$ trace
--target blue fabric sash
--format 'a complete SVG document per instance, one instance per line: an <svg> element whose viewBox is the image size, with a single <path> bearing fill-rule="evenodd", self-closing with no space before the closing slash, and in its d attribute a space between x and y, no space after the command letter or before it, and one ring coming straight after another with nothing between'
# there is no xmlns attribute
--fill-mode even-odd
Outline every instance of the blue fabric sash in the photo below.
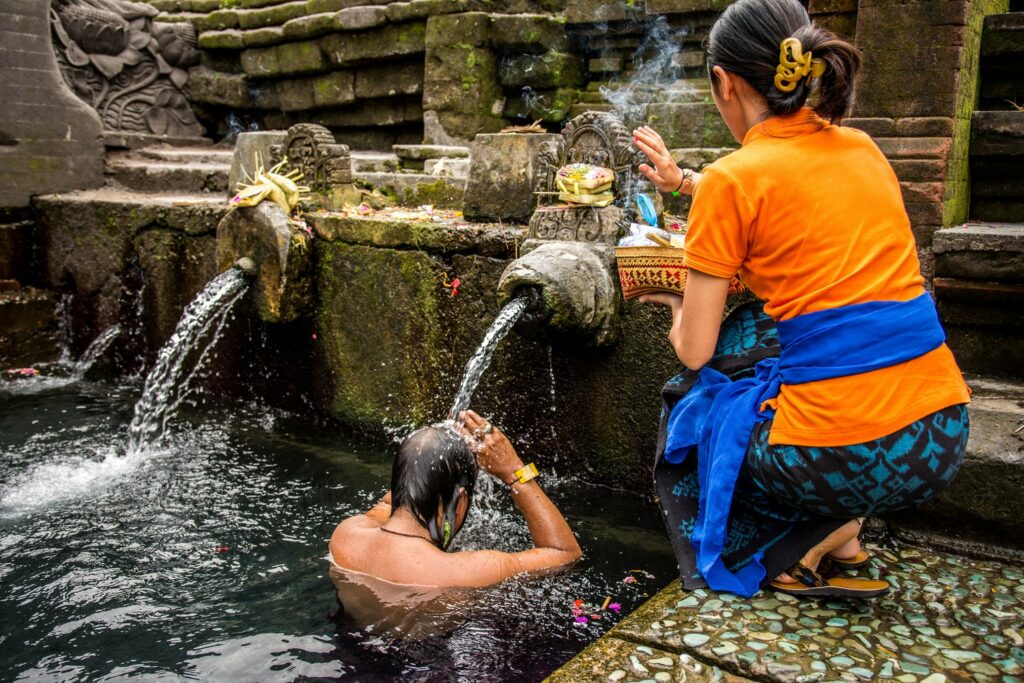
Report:
<svg viewBox="0 0 1024 683"><path fill-rule="evenodd" d="M723 562L728 529L728 521L735 485L756 423L774 418L774 409L759 410L764 402L777 397L782 384L799 384L869 372L912 360L941 346L946 341L933 300L928 293L906 302L884 301L857 304L806 314L777 323L781 351L779 357L762 360L755 367L755 377L734 381L708 366L701 369L694 387L673 407L667 426L665 461L678 465L696 448L698 456L699 503L697 521L689 538L696 552L698 570L712 589L749 597L758 591L766 572L758 557L734 573Z"/></svg>

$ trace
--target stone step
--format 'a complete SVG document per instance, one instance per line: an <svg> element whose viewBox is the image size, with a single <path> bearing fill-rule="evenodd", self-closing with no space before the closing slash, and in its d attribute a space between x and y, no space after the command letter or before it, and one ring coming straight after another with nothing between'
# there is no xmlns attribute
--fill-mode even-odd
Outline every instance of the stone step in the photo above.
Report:
<svg viewBox="0 0 1024 683"><path fill-rule="evenodd" d="M1009 110L1011 111L975 111L972 117L971 142L970 152L972 156L991 157L1004 157L1008 156L1019 157L1024 155L1024 111Z"/></svg>
<svg viewBox="0 0 1024 683"><path fill-rule="evenodd" d="M1013 54L1024 54L1024 12L1011 12L1007 13L990 15L985 18L982 39L982 56L986 57Z"/></svg>
<svg viewBox="0 0 1024 683"><path fill-rule="evenodd" d="M897 529L910 529L925 539L939 532L933 541L952 543L964 548L988 545L1024 551L1024 526L1020 522L1024 513L1024 498L1019 494L1024 488L1024 381L974 377L967 380L973 394L969 408L970 433L965 460L957 477L946 491L920 508L891 516L890 521Z"/></svg>
<svg viewBox="0 0 1024 683"><path fill-rule="evenodd" d="M392 147L395 154L403 161L424 161L428 159L449 158L470 158L470 147L449 145L403 144L397 144Z"/></svg>
<svg viewBox="0 0 1024 683"><path fill-rule="evenodd" d="M201 163L222 164L230 166L233 156L233 149L174 147L148 147L136 151L135 156L141 158L180 163L192 163L197 162Z"/></svg>
<svg viewBox="0 0 1024 683"><path fill-rule="evenodd" d="M424 170L426 174L439 177L451 178L461 180L467 180L470 166L470 159L466 158L455 159L447 158L441 158L439 159L427 159L424 163Z"/></svg>
<svg viewBox="0 0 1024 683"><path fill-rule="evenodd" d="M217 162L178 162L125 158L107 160L107 175L118 184L130 190L149 193L164 193L169 192L187 194L205 192L226 192L230 165Z"/></svg>
<svg viewBox="0 0 1024 683"><path fill-rule="evenodd" d="M354 173L381 172L390 172L397 171L400 167L401 163L399 158L396 154L387 152L359 151L351 151L352 169Z"/></svg>
<svg viewBox="0 0 1024 683"><path fill-rule="evenodd" d="M1024 378L1024 224L970 223L963 226L941 230L935 233L933 248L935 259L935 294L941 318L945 326L949 345L963 370L980 374Z"/></svg>
<svg viewBox="0 0 1024 683"><path fill-rule="evenodd" d="M466 185L466 179L449 178L421 173L371 172L357 172L353 174L356 183L382 192L394 196L401 206L414 207L424 205L431 205L437 208L461 208Z"/></svg>
<svg viewBox="0 0 1024 683"><path fill-rule="evenodd" d="M56 335L56 303L54 295L49 291L31 288L10 291L0 291L0 373L5 373L6 369L23 367L35 363L51 362L59 356L59 348Z"/></svg>
<svg viewBox="0 0 1024 683"><path fill-rule="evenodd" d="M971 147L972 193L971 216L979 220L1024 222L1024 169L1019 162L1024 153L1024 111L1005 111L976 111L972 118Z"/></svg>
<svg viewBox="0 0 1024 683"><path fill-rule="evenodd" d="M802 600L766 589L751 599L700 589L685 593L676 580L548 679L550 683L665 681L776 681L783 682L892 680L904 683L944 683L948 681L1016 681L1024 674L1020 648L1024 645L1024 572L1017 561L973 560L960 555L901 544L883 546L867 544L873 562L858 575L884 578L892 588L890 594L875 600ZM604 595L587 600L600 605ZM605 611L605 621L615 615Z"/></svg>
<svg viewBox="0 0 1024 683"><path fill-rule="evenodd" d="M998 223L980 223L976 222L937 231L934 236L933 247L936 262L935 272L938 276L989 281L1003 281L1024 282L1024 224Z"/></svg>

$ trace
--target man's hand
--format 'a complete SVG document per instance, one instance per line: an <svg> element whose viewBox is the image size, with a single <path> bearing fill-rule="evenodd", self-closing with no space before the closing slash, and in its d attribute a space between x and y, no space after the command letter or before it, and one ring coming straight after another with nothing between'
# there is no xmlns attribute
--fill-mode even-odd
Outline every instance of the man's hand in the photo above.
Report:
<svg viewBox="0 0 1024 683"><path fill-rule="evenodd" d="M460 413L459 419L463 421L462 434L474 440L476 444L475 450L478 463L482 469L506 483L514 477L515 471L523 467L523 463L512 445L502 432L472 410Z"/></svg>

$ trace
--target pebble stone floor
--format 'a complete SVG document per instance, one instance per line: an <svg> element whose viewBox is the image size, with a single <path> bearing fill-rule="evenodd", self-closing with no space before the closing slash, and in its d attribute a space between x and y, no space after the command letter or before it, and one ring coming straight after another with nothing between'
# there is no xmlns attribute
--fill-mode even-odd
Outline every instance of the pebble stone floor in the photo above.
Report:
<svg viewBox="0 0 1024 683"><path fill-rule="evenodd" d="M707 681L784 681L796 683L887 680L903 683L940 683L951 681L1007 683L1024 679L1024 568L908 547L896 550L867 546L874 558L865 574L886 579L893 588L886 597L867 601L811 601L765 590L750 599L698 590L684 594L677 580L548 679L552 683L588 681L630 682Z"/></svg>

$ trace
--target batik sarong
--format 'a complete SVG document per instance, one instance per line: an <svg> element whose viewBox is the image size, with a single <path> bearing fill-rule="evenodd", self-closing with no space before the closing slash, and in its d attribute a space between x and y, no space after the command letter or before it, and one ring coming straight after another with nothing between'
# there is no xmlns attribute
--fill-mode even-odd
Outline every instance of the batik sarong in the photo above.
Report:
<svg viewBox="0 0 1024 683"><path fill-rule="evenodd" d="M764 584L796 564L810 549L852 518L884 514L920 505L946 488L960 467L969 433L966 405L947 407L884 437L861 444L837 447L812 447L768 444L772 421L759 422L752 434L730 506L727 537L722 557L727 567L735 573L757 558L766 570ZM697 373L686 370L666 383L655 473L655 487L675 551L684 588L690 589L707 585L697 570L695 551L689 539L697 520L699 496L697 458L689 458L676 465L663 460L668 419L673 407L697 381ZM780 354L776 325L757 302L738 307L723 323L715 354L709 366L735 380L751 376L757 362Z"/></svg>

